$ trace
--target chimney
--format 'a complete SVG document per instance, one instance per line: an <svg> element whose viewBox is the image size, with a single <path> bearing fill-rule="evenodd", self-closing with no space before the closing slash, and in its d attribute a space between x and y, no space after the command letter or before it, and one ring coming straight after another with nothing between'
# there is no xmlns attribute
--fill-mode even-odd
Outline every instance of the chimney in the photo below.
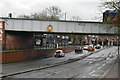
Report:
<svg viewBox="0 0 120 80"><path fill-rule="evenodd" d="M8 17L11 18L12 18L12 13L9 13Z"/></svg>

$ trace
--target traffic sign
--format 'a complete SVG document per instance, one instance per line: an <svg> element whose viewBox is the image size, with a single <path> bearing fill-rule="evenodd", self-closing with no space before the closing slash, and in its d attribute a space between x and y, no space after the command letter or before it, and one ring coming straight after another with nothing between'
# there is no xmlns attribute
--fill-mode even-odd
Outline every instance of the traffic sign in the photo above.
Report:
<svg viewBox="0 0 120 80"><path fill-rule="evenodd" d="M48 25L47 27L47 31L53 31L53 26L52 25Z"/></svg>

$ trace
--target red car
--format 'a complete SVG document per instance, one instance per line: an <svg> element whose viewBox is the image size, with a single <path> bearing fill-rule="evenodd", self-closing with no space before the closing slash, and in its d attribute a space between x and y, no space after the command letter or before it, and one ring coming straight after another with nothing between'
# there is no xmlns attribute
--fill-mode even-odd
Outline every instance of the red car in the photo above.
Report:
<svg viewBox="0 0 120 80"><path fill-rule="evenodd" d="M88 51L94 51L95 50L94 47L90 46L88 47Z"/></svg>

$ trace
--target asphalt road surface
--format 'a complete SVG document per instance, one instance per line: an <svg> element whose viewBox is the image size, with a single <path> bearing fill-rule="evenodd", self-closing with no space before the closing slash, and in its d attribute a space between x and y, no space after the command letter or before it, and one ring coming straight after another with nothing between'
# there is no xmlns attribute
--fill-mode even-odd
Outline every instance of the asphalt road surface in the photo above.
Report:
<svg viewBox="0 0 120 80"><path fill-rule="evenodd" d="M11 78L66 78L70 79L75 78L101 78L105 76L103 75L107 72L105 71L108 71L111 66L114 65L115 62L117 58L117 47L110 47L108 48L107 48L99 52L93 54L89 56L84 58L84 59L71 63L66 64L53 67L40 70L34 71L29 72L21 74L10 76L8 77ZM113 78L117 78L118 76L117 77L115 76L111 77Z"/></svg>

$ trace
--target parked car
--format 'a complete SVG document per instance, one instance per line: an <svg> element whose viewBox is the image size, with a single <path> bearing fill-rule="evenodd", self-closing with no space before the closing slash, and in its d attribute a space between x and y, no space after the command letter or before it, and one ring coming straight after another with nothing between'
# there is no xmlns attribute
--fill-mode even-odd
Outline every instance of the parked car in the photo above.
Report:
<svg viewBox="0 0 120 80"><path fill-rule="evenodd" d="M95 47L93 46L95 45L91 44L88 46Z"/></svg>
<svg viewBox="0 0 120 80"><path fill-rule="evenodd" d="M74 43L70 41L69 40L68 44L71 45Z"/></svg>
<svg viewBox="0 0 120 80"><path fill-rule="evenodd" d="M88 50L88 45L85 45L83 48L83 50Z"/></svg>
<svg viewBox="0 0 120 80"><path fill-rule="evenodd" d="M88 47L88 51L94 51L95 50L94 47L90 46Z"/></svg>
<svg viewBox="0 0 120 80"><path fill-rule="evenodd" d="M56 50L56 52L54 54L55 57L64 57L65 56L65 52L64 54L63 50Z"/></svg>
<svg viewBox="0 0 120 80"><path fill-rule="evenodd" d="M95 49L100 49L101 47L99 44L95 46Z"/></svg>
<svg viewBox="0 0 120 80"><path fill-rule="evenodd" d="M82 47L77 46L75 49L75 53L82 53L83 51Z"/></svg>

